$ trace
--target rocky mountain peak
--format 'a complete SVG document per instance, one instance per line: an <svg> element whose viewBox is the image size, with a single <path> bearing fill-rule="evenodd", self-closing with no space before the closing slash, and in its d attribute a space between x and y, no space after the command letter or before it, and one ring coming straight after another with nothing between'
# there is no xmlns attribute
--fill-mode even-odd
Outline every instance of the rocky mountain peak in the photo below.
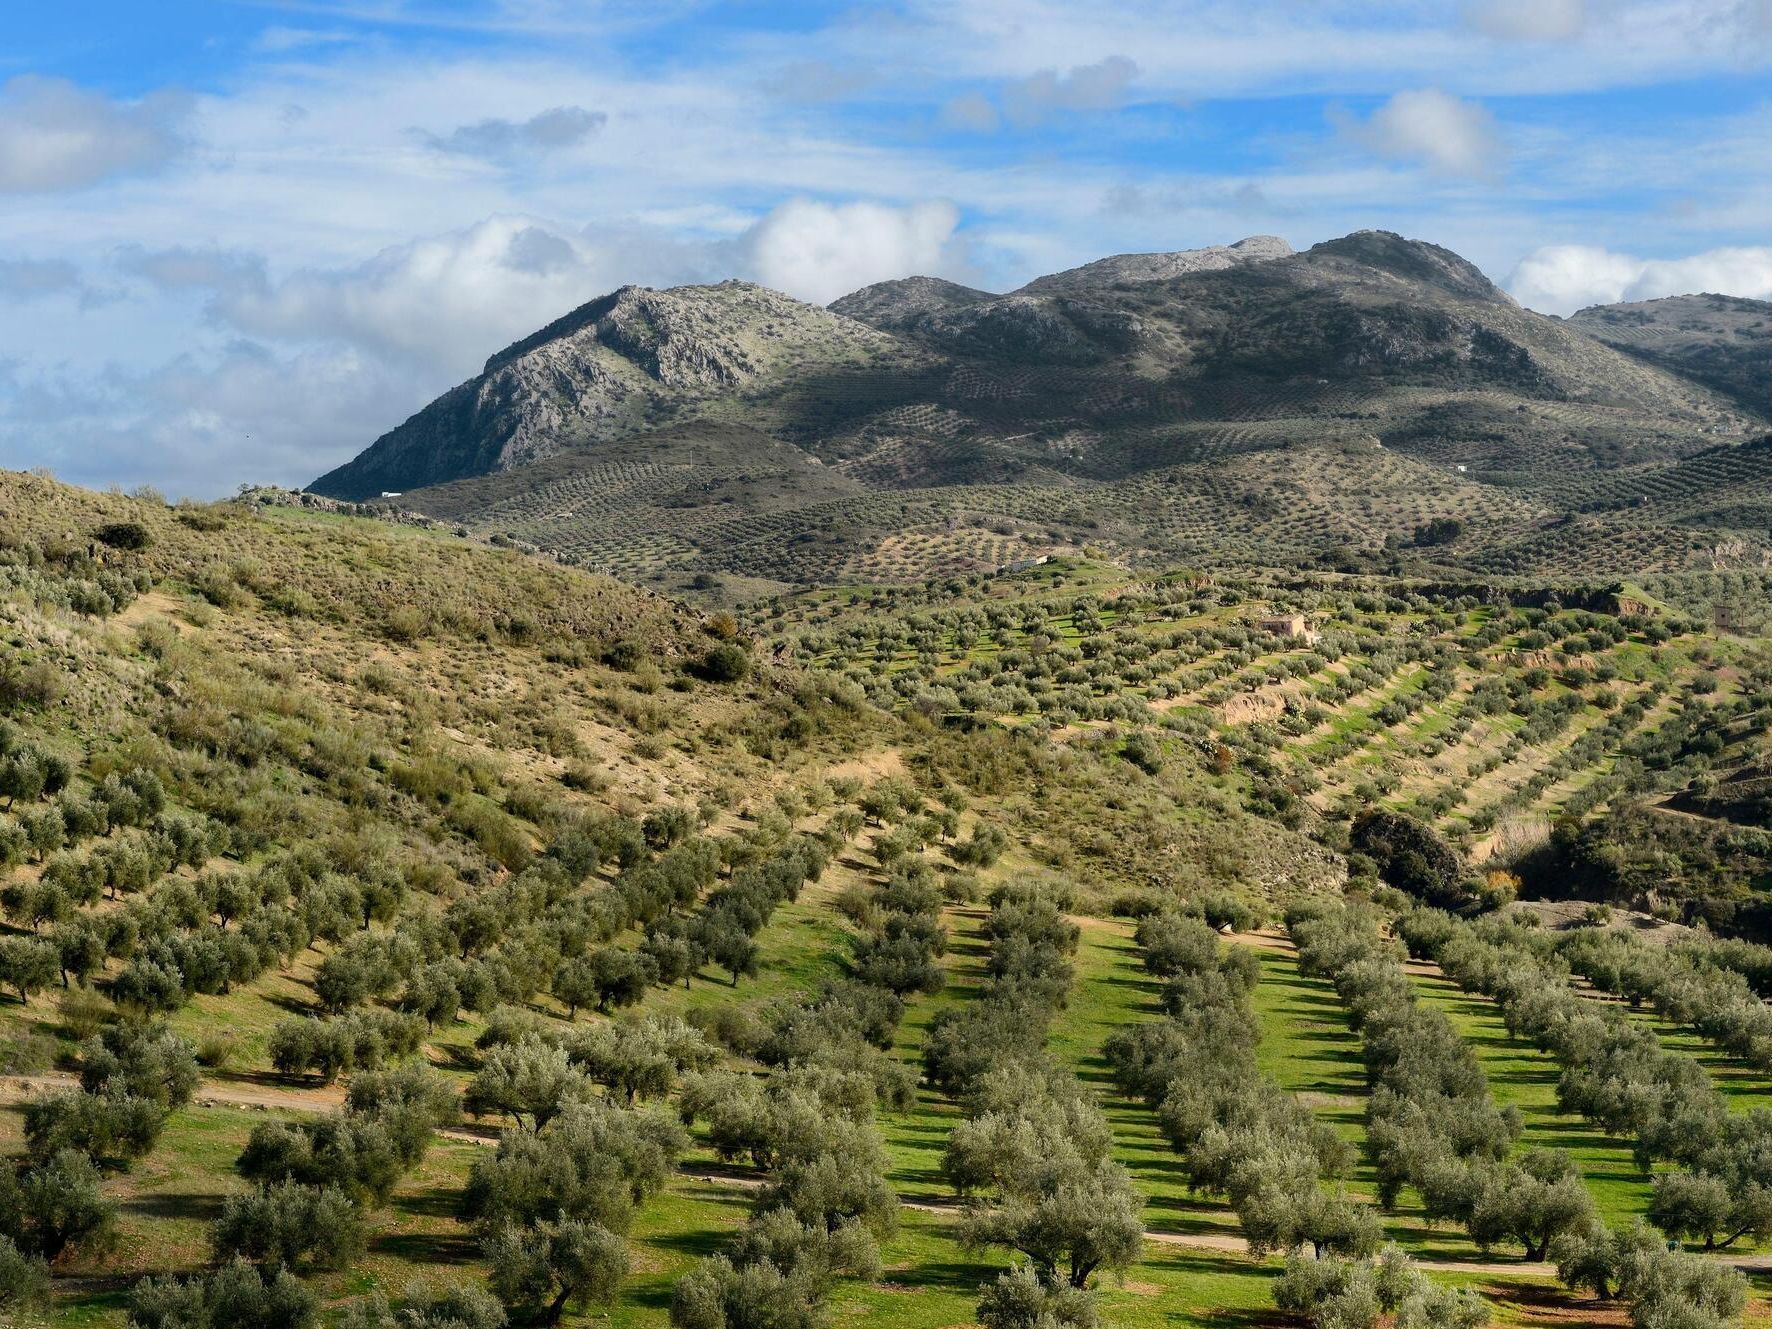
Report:
<svg viewBox="0 0 1772 1329"><path fill-rule="evenodd" d="M870 285L832 302L829 307L833 312L881 328L903 328L926 316L997 298L995 294L937 277L914 276Z"/></svg>
<svg viewBox="0 0 1772 1329"><path fill-rule="evenodd" d="M1304 254L1307 260L1347 260L1370 269L1379 269L1403 280L1431 286L1460 298L1514 305L1514 301L1469 261L1450 250L1422 241L1408 239L1392 231L1364 230L1314 246Z"/></svg>
<svg viewBox="0 0 1772 1329"><path fill-rule="evenodd" d="M1233 244L1181 251L1116 255L1031 281L1017 291L1018 295L1073 295L1126 283L1162 281L1195 272L1214 271L1288 257L1295 252L1284 239L1267 235L1249 237Z"/></svg>

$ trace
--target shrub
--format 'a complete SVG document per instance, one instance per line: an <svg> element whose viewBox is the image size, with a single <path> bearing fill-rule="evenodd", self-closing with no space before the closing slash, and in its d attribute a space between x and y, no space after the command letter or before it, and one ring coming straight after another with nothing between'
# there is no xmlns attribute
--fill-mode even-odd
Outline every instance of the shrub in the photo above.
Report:
<svg viewBox="0 0 1772 1329"><path fill-rule="evenodd" d="M238 1048L238 1037L230 1032L219 1032L204 1037L197 1045L196 1059L205 1067L211 1069L219 1069L225 1067L232 1059Z"/></svg>
<svg viewBox="0 0 1772 1329"><path fill-rule="evenodd" d="M235 1261L212 1273L185 1280L145 1278L132 1289L129 1301L129 1329L228 1329L249 1325L256 1329L306 1329L315 1323L319 1299L298 1279L282 1269L267 1278L243 1261Z"/></svg>
<svg viewBox="0 0 1772 1329"><path fill-rule="evenodd" d="M714 647L705 653L694 665L693 672L706 681L718 683L732 683L741 681L748 676L752 663L750 653L741 646L728 642Z"/></svg>
<svg viewBox="0 0 1772 1329"><path fill-rule="evenodd" d="M95 539L111 548L127 551L137 551L147 548L152 542L151 534L145 526L138 522L130 521L107 523L94 531Z"/></svg>
<svg viewBox="0 0 1772 1329"><path fill-rule="evenodd" d="M216 1256L225 1261L236 1257L273 1269L308 1267L335 1268L346 1266L361 1254L364 1244L362 1214L342 1189L285 1183L229 1196L211 1234Z"/></svg>

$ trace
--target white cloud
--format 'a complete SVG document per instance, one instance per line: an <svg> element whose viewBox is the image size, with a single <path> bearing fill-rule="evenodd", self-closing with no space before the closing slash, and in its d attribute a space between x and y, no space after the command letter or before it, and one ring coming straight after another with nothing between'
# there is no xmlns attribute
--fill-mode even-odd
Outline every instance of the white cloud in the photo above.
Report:
<svg viewBox="0 0 1772 1329"><path fill-rule="evenodd" d="M79 273L73 264L64 260L16 260L0 260L0 297L20 301L75 291L81 288Z"/></svg>
<svg viewBox="0 0 1772 1329"><path fill-rule="evenodd" d="M1586 0L1466 0L1464 11L1466 21L1479 31L1498 40L1526 42L1553 42L1568 41L1582 35L1587 23Z"/></svg>
<svg viewBox="0 0 1772 1329"><path fill-rule="evenodd" d="M342 343L368 352L411 362L456 379L475 371L488 354L621 282L600 254L571 233L524 217L498 216L462 230L389 247L362 264L343 268L302 270L271 286L242 281L219 288L213 310L230 324L257 337Z"/></svg>
<svg viewBox="0 0 1772 1329"><path fill-rule="evenodd" d="M1495 121L1485 107L1433 88L1399 91L1378 108L1368 120L1347 127L1352 136L1369 150L1385 160L1416 163L1440 175L1481 178L1495 175L1503 153Z"/></svg>
<svg viewBox="0 0 1772 1329"><path fill-rule="evenodd" d="M956 208L942 201L896 207L868 202L833 204L796 198L775 208L732 239L684 243L651 231L569 227L522 216L499 215L461 229L389 247L362 264L300 270L273 282L262 259L249 253L208 249L123 247L113 257L118 270L168 292L206 290L214 317L254 339L333 344L426 370L427 378L455 381L477 371L484 357L577 306L629 281L671 284L742 273L777 289L821 304L877 280L955 268Z"/></svg>
<svg viewBox="0 0 1772 1329"><path fill-rule="evenodd" d="M243 480L299 485L360 451L374 433L398 421L409 410L417 385L384 363L345 347L318 347L284 354L241 340L209 354L185 354L151 371L70 377L60 373L0 372L0 439L30 438L32 464L48 465L64 480L95 486L153 483L173 496L215 497Z"/></svg>
<svg viewBox="0 0 1772 1329"><path fill-rule="evenodd" d="M1741 0L1734 12L1733 17L1740 30L1750 41L1759 42L1772 41L1772 0Z"/></svg>
<svg viewBox="0 0 1772 1329"><path fill-rule="evenodd" d="M940 107L940 121L946 128L975 133L991 133L1006 120L1019 128L1034 128L1057 112L1074 112L1113 109L1124 104L1139 70L1135 61L1115 54L1092 64L1075 66L1062 75L1057 69L1044 69L1026 77L1007 82L1002 88L1001 107L980 92L962 93L949 99Z"/></svg>
<svg viewBox="0 0 1772 1329"><path fill-rule="evenodd" d="M114 176L155 171L170 162L184 148L183 129L193 101L185 94L163 90L134 102L115 101L60 79L21 74L0 85L0 193L50 192L83 187Z"/></svg>
<svg viewBox="0 0 1772 1329"><path fill-rule="evenodd" d="M868 284L911 275L932 274L953 266L952 246L959 212L947 202L923 202L900 208L867 202L832 204L797 198L775 208L738 241L748 270L763 284L816 303L826 303Z"/></svg>
<svg viewBox="0 0 1772 1329"><path fill-rule="evenodd" d="M268 54L281 54L293 51L344 44L356 40L350 32L338 29L318 30L277 25L266 29L255 43L257 49Z"/></svg>
<svg viewBox="0 0 1772 1329"><path fill-rule="evenodd" d="M956 96L944 103L941 113L942 123L948 128L977 133L993 132L999 127L1001 118L996 106L984 95L973 92Z"/></svg>
<svg viewBox="0 0 1772 1329"><path fill-rule="evenodd" d="M576 146L606 126L608 118L605 113L576 106L562 106L545 110L523 121L491 118L457 128L443 136L418 131L421 141L438 151L493 160L531 153L543 153Z"/></svg>
<svg viewBox="0 0 1772 1329"><path fill-rule="evenodd" d="M1049 68L1007 85L1003 93L1004 112L1012 122L1023 125L1036 124L1052 111L1079 111L1109 109L1123 104L1138 73L1137 63L1123 56L1113 55L1093 64L1077 66L1062 75Z"/></svg>
<svg viewBox="0 0 1772 1329"><path fill-rule="evenodd" d="M759 86L770 95L788 100L810 103L839 101L876 86L877 73L864 67L834 64L826 59L793 60L759 79Z"/></svg>
<svg viewBox="0 0 1772 1329"><path fill-rule="evenodd" d="M241 251L190 248L182 246L150 251L137 244L118 247L112 256L115 267L125 275L139 278L160 291L226 291L263 290L266 285L266 265L262 256Z"/></svg>
<svg viewBox="0 0 1772 1329"><path fill-rule="evenodd" d="M1711 293L1772 300L1772 247L1721 248L1677 259L1647 260L1593 246L1561 245L1539 248L1520 262L1506 286L1523 305L1541 312L1565 315L1591 305L1650 300L1677 295Z"/></svg>

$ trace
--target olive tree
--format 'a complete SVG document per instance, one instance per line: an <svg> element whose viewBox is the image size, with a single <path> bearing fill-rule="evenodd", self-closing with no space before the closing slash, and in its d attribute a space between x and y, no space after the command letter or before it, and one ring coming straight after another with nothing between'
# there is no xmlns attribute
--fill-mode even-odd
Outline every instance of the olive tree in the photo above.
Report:
<svg viewBox="0 0 1772 1329"><path fill-rule="evenodd" d="M628 1272L629 1262L625 1243L620 1236L593 1222L569 1220L524 1230L508 1224L489 1236L484 1245L492 1289L508 1307L538 1308L543 1323L555 1323L568 1304L580 1307L611 1302Z"/></svg>

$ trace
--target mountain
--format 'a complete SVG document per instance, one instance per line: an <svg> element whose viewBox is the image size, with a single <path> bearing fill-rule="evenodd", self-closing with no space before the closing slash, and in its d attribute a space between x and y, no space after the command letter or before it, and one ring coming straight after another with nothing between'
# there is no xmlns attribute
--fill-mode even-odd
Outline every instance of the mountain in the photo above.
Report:
<svg viewBox="0 0 1772 1329"><path fill-rule="evenodd" d="M726 576L742 594L832 580L904 581L1087 547L1132 564L1178 561L1422 563L1492 573L1607 575L1666 568L1756 565L1768 557L1765 526L1719 524L1715 514L1759 510L1718 496L1666 511L1613 503L1606 488L1772 430L1772 410L1714 364L1718 355L1593 311L1564 322L1522 309L1470 262L1442 247L1368 230L1296 253L1269 236L1214 249L1113 257L997 294L926 276L876 284L821 308L742 282L659 291L628 287L583 307L491 358L484 369L312 487L353 501L402 490L401 506L543 547L605 571L670 587ZM1734 311L1742 346L1755 346L1752 320ZM1421 543L1416 533L1437 519L1450 538Z"/></svg>
<svg viewBox="0 0 1772 1329"><path fill-rule="evenodd" d="M1034 280L1013 293L1021 296L1076 295L1132 283L1165 280L1192 272L1213 271L1290 255L1294 252L1282 238L1258 235L1231 245L1162 253L1116 255ZM874 284L834 301L829 307L835 312L878 328L903 329L913 326L921 317L1002 298L994 294L938 278L917 276Z"/></svg>
<svg viewBox="0 0 1772 1329"><path fill-rule="evenodd" d="M1017 294L1030 295L1077 294L1128 283L1164 280L1194 272L1214 271L1293 255L1293 249L1284 239L1272 236L1255 236L1230 245L1164 253L1115 255L1055 274L1039 277L1020 288Z"/></svg>
<svg viewBox="0 0 1772 1329"><path fill-rule="evenodd" d="M1746 408L1762 414L1772 413L1772 303L1710 293L1583 309L1568 322L1598 340L1651 363L1678 372L1734 398Z"/></svg>
<svg viewBox="0 0 1772 1329"><path fill-rule="evenodd" d="M829 307L833 312L877 328L897 330L914 324L920 317L999 298L993 293L965 286L940 278L916 276L874 284L834 301Z"/></svg>
<svg viewBox="0 0 1772 1329"><path fill-rule="evenodd" d="M352 461L317 480L311 488L330 497L359 498L502 470L546 457L577 441L612 439L638 432L687 402L747 394L791 375L803 377L877 357L892 349L889 339L863 325L750 283L730 282L660 291L630 286L587 304L489 358L480 376L448 392Z"/></svg>

